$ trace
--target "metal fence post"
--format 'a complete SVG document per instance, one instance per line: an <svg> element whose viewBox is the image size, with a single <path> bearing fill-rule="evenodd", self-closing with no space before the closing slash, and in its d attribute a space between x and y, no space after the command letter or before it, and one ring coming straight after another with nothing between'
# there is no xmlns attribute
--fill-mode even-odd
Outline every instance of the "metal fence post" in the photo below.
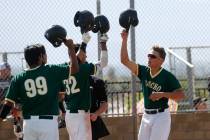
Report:
<svg viewBox="0 0 210 140"><path fill-rule="evenodd" d="M193 66L192 68L188 66L186 67L187 73L188 88L187 91L188 101L190 102L190 106L192 109L193 105L193 96L195 95L195 91L194 82L195 84L194 79L194 70ZM187 47L186 50L187 57L187 61L190 63L192 63L191 51L191 47Z"/></svg>
<svg viewBox="0 0 210 140"><path fill-rule="evenodd" d="M134 139L135 140L137 139L137 117L136 102L136 78L133 74L132 76L132 80L131 84L132 86L131 90L132 96L132 109L133 123ZM131 37L130 35L131 39L131 57L132 61L136 62L134 61L136 61L136 56L135 52L136 54L135 47L135 28L133 27L131 27L130 33ZM130 0L130 8L134 9L135 8L134 1L135 0Z"/></svg>
<svg viewBox="0 0 210 140"><path fill-rule="evenodd" d="M8 61L7 54L8 56L7 52L5 52L2 54L2 58L3 62L7 62Z"/></svg>
<svg viewBox="0 0 210 140"><path fill-rule="evenodd" d="M101 34L102 33L98 32L97 37L98 43L97 41L98 49L98 61L100 61L101 51L100 42L100 38ZM96 10L98 16L99 15L101 14L101 1L100 0L96 0L96 6L97 12ZM102 79L103 79L103 71L101 70L97 70L99 71L97 76Z"/></svg>
<svg viewBox="0 0 210 140"><path fill-rule="evenodd" d="M98 16L99 15L101 14L101 4L100 0L96 0L96 8L97 12L96 10ZM100 60L100 56L101 54L100 55L101 50L100 45L100 33L99 31L97 35L98 45L98 60Z"/></svg>

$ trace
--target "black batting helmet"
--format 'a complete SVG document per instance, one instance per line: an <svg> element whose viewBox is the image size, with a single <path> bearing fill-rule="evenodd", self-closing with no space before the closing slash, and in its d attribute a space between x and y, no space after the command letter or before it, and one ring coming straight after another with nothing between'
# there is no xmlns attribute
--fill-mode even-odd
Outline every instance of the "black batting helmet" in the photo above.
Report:
<svg viewBox="0 0 210 140"><path fill-rule="evenodd" d="M109 21L106 16L102 15L97 16L95 17L94 26L92 30L94 33L97 33L99 30L101 34L107 33L109 31L110 27Z"/></svg>
<svg viewBox="0 0 210 140"><path fill-rule="evenodd" d="M47 40L55 47L59 47L66 38L67 34L66 30L61 26L59 25L54 25L46 31L44 35Z"/></svg>
<svg viewBox="0 0 210 140"><path fill-rule="evenodd" d="M139 22L137 14L137 11L133 9L129 9L124 11L120 14L119 20L119 24L128 31L131 25L135 27L137 25L138 25Z"/></svg>
<svg viewBox="0 0 210 140"><path fill-rule="evenodd" d="M89 31L93 28L94 22L94 18L93 14L89 11L87 10L83 10L85 11L77 11L74 17L74 23L77 28L79 26L81 28L81 32L82 34Z"/></svg>

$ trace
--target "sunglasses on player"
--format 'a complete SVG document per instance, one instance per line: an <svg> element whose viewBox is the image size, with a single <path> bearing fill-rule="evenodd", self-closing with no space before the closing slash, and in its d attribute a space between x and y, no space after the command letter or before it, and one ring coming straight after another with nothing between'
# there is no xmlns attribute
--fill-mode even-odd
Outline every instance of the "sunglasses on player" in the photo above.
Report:
<svg viewBox="0 0 210 140"><path fill-rule="evenodd" d="M148 58L150 58L154 59L158 58L158 57L152 54L148 54Z"/></svg>

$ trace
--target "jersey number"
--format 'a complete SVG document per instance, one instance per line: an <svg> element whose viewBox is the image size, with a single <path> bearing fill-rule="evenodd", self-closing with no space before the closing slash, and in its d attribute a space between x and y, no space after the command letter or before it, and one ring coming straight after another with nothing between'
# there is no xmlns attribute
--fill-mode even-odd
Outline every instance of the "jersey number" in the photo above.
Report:
<svg viewBox="0 0 210 140"><path fill-rule="evenodd" d="M74 76L70 76L68 80L64 80L64 84L66 85L66 91L67 95L70 95L72 93L73 94L81 91L80 90L79 88L76 88L77 82L75 77ZM71 88L70 86L71 84Z"/></svg>
<svg viewBox="0 0 210 140"><path fill-rule="evenodd" d="M24 84L26 91L27 96L29 97L33 97L37 95L37 94L41 95L45 95L47 92L48 91L47 86L46 79L43 77L37 77L35 80L31 79L27 79Z"/></svg>

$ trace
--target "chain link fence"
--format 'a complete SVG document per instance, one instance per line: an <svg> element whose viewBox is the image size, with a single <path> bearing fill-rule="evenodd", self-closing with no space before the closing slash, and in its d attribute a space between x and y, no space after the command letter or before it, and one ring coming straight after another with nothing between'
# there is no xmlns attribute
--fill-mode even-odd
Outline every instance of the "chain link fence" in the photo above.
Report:
<svg viewBox="0 0 210 140"><path fill-rule="evenodd" d="M75 43L81 42L81 36L80 29L74 26L73 19L76 12L83 10L89 10L96 16L98 8L101 14L104 14L110 20L110 30L108 33L109 39L107 44L109 55L109 65L104 69L103 74L104 80L106 80L108 85L109 108L106 114L124 114L131 115L132 109L131 72L120 63L120 53L121 39L120 34L122 29L119 25L119 16L122 11L130 7L130 1L126 0L116 1L95 0L90 1L82 0L77 1L57 0L38 0L34 1L30 0L9 0L0 2L1 13L0 17L2 20L1 24L0 47L0 61L8 61L12 67L12 73L15 74L23 70L26 65L23 55L23 50L27 45L35 43L43 43L46 47L48 58L48 63L53 64L62 63L68 61L67 49L63 46L54 49L51 44L45 39L43 34L51 25L58 24L66 28L68 36L73 39ZM193 28L190 23L194 22L198 26L197 32L190 32L186 34L193 34L193 38L197 38L202 37L201 41L207 40L205 33L202 29L203 23L203 19L199 19L199 23L195 22L189 17L185 13L194 13L196 8L203 6L202 10L197 10L204 14L209 9L209 5L198 4L193 9L184 9L190 4L186 2L176 1L172 2L168 1L163 2L159 0L156 5L150 1L135 1L135 9L137 9L140 21L139 25L135 28L136 40L135 44L136 48L131 48L131 39L128 40L128 50L130 55L135 50L136 60L139 64L147 65L147 53L151 46L158 43L166 48L172 44L177 46L176 39L180 39L179 34L172 34L178 30L182 24L186 29ZM179 104L178 110L185 111L192 109L192 96L202 96L209 97L207 90L207 78L209 71L208 58L210 51L209 47L174 47L170 47L173 51L185 60L191 62L194 66L192 73L188 72L192 70L187 65L172 55L168 55L164 67L174 73L181 82L187 94L187 98ZM98 62L98 51L97 34L91 33L91 39L87 49L88 62ZM142 98L140 83L137 79L136 88L136 99L138 103ZM187 39L187 35L183 37L186 41L181 40L181 45L196 43L193 39ZM193 77L193 82L189 85L190 76ZM191 59L188 60L188 54L190 50ZM176 10L181 5L180 12ZM178 14L183 15L182 18L178 17ZM179 21L186 21L190 21L185 23ZM7 59L3 52L6 52ZM96 5L100 3L100 8ZM177 16L173 12L177 11ZM164 23L168 23L166 27Z"/></svg>
<svg viewBox="0 0 210 140"><path fill-rule="evenodd" d="M182 58L191 64L192 64L192 66L187 64L179 59L174 55L169 54L169 63L168 61L169 66L169 70L176 75L176 76L180 81L185 91L186 98L181 102L179 104L179 109L183 111L186 111L193 108L193 98L197 97L208 98L209 100L209 93L207 89L208 88L208 84L209 70L210 66L208 61L206 61L209 56L210 50L210 46L189 46L187 47L170 47L170 48L174 53L180 55L178 56ZM208 105L209 107L209 103L208 101Z"/></svg>

